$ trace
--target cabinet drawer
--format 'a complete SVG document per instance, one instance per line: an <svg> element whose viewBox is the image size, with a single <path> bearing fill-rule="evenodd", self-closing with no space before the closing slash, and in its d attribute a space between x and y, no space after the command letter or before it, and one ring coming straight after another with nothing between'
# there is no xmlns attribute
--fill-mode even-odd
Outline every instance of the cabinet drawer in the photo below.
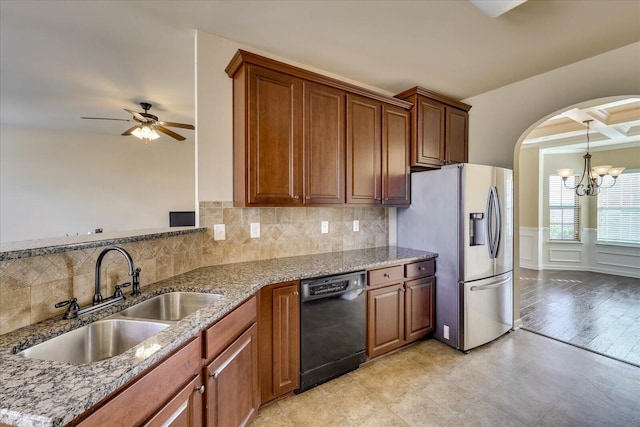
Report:
<svg viewBox="0 0 640 427"><path fill-rule="evenodd" d="M257 307L256 296L253 296L240 306L210 327L204 332L205 345L204 346L204 357L208 360L218 355L246 330L257 318Z"/></svg>
<svg viewBox="0 0 640 427"><path fill-rule="evenodd" d="M423 276L431 276L435 274L435 260L433 259L428 260L407 264L405 266L405 274L404 272L406 278L411 278Z"/></svg>
<svg viewBox="0 0 640 427"><path fill-rule="evenodd" d="M401 280L404 278L404 271L402 265L398 265L374 270L370 270L368 273L368 286L375 286L380 284L393 282Z"/></svg>

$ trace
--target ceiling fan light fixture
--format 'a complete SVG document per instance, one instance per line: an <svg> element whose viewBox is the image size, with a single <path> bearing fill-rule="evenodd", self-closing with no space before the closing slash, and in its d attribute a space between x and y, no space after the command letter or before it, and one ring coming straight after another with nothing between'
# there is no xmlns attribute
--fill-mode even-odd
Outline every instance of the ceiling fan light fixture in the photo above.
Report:
<svg viewBox="0 0 640 427"><path fill-rule="evenodd" d="M161 136L152 127L147 125L143 125L133 130L131 133L133 135L140 139L151 141L159 138Z"/></svg>

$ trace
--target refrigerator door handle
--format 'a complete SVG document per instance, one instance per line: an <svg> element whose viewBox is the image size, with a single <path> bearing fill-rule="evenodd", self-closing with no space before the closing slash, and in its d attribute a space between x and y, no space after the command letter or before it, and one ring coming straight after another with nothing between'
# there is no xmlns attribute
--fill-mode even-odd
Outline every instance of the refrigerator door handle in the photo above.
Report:
<svg viewBox="0 0 640 427"><path fill-rule="evenodd" d="M492 191L494 199L494 207L496 214L496 235L494 241L494 258L497 258L499 250L502 234L502 210L499 196L497 187L492 186Z"/></svg>
<svg viewBox="0 0 640 427"><path fill-rule="evenodd" d="M491 260L497 257L501 235L501 208L496 186L491 186L488 197L487 206L487 227L489 244L488 245L489 252Z"/></svg>
<svg viewBox="0 0 640 427"><path fill-rule="evenodd" d="M489 255L492 260L494 258L493 251L493 199L492 195L493 187L491 187L488 194L487 203L487 231L488 245Z"/></svg>
<svg viewBox="0 0 640 427"><path fill-rule="evenodd" d="M511 276L509 276L509 277L497 283L495 283L479 286L474 286L470 287L470 291L477 291L493 289L503 286L505 284L510 282L511 278Z"/></svg>

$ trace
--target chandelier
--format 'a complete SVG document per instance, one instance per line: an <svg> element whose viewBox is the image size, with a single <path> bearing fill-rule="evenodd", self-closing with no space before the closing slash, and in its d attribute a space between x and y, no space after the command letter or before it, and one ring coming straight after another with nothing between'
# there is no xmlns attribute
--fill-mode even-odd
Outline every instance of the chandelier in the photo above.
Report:
<svg viewBox="0 0 640 427"><path fill-rule="evenodd" d="M574 169L558 169L557 173L562 179L565 187L572 190L579 196L594 196L598 194L601 188L609 188L614 186L617 178L622 173L625 168L621 167L614 167L611 165L607 165L591 167L591 156L589 148L589 137L590 123L594 120L586 120L582 122L587 125L587 152L583 155L584 161L584 166L582 174L577 184L572 187L567 184L567 179L573 175ZM609 176L614 179L610 185L603 186L604 176Z"/></svg>

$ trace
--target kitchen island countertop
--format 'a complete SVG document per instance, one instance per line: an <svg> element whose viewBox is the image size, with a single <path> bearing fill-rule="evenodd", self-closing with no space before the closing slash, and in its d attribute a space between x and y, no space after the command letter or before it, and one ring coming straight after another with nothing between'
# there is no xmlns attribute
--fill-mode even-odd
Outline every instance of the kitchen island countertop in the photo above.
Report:
<svg viewBox="0 0 640 427"><path fill-rule="evenodd" d="M0 423L24 426L57 426L66 424L180 347L192 337L231 311L263 286L284 281L325 276L401 263L435 258L438 254L390 246L248 262L203 267L144 287L140 296L130 297L120 305L105 309L94 315L78 319L62 320L60 316L0 336ZM204 292L222 294L222 298L177 322L151 338L117 356L91 364L75 365L59 362L24 358L14 353L117 312L154 296L173 291ZM157 349L152 354L140 351L141 347Z"/></svg>

